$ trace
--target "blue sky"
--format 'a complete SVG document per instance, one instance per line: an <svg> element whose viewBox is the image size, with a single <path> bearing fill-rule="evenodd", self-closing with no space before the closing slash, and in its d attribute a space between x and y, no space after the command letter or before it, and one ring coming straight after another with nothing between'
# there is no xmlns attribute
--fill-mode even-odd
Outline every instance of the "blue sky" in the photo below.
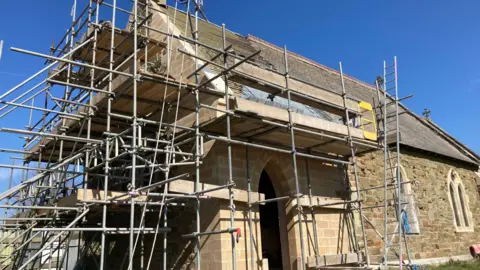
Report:
<svg viewBox="0 0 480 270"><path fill-rule="evenodd" d="M395 54L399 62L399 89L402 97L413 93L415 97L404 103L419 115L425 107L432 111L431 118L444 129L478 153L480 149L477 109L480 97L480 56L478 48L480 33L479 1L316 1L312 0L300 2L279 0L263 1L244 0L240 1L204 0L204 10L210 20L218 24L224 23L233 31L244 35L251 34L280 46L286 44L289 49L330 67L337 68L338 62L342 61L345 73L367 82L372 82L376 76L382 73L383 59L391 60ZM52 40L58 41L69 26L71 19L69 15L73 0L52 0L40 1L29 0L25 1L0 1L0 39L5 40L3 56L0 62L0 94L43 67L43 59L12 52L8 49L13 46L48 54ZM0 120L0 127L12 127L23 128L29 116L24 109ZM17 135L0 134L0 148L18 148L22 145ZM0 163L10 163L7 155L0 155ZM117 0L124 7L130 7L130 0ZM6 172L0 169L0 182L6 178ZM77 0L83 4L87 0ZM107 13L111 9L102 9Z"/></svg>
<svg viewBox="0 0 480 270"><path fill-rule="evenodd" d="M399 66L399 86L400 96L414 95L413 99L403 102L420 116L425 108L431 109L432 120L476 152L480 153L478 110L480 99L480 52L478 48L480 41L480 18L477 13L480 8L480 1L306 1L302 1L300 5L293 1L239 1L205 0L205 8L208 19L216 23L226 23L227 28L241 34L251 34L280 46L286 44L288 49L331 67L338 68L338 61L342 62L345 73L367 82L372 83L376 75L382 74L383 60L391 60L397 55Z"/></svg>

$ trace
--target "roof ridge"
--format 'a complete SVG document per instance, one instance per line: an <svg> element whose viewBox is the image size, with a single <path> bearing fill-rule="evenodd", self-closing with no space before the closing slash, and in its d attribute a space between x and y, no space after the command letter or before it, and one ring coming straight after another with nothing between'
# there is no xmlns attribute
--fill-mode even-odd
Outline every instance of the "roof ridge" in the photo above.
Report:
<svg viewBox="0 0 480 270"><path fill-rule="evenodd" d="M467 152L477 159L478 160L480 160L480 156L471 149L464 144L458 140L444 129L442 128L434 122L429 118L421 117L422 120L426 123L434 128L437 132L441 133L441 135L453 141L453 143L457 144L457 147L462 149L462 150Z"/></svg>
<svg viewBox="0 0 480 270"><path fill-rule="evenodd" d="M438 127L436 127L430 123L422 120L421 117L412 111L403 104L399 102L399 105L409 114L419 122L425 127L436 132L445 141L449 144L455 147L463 155L468 159L472 161L472 157L478 157L478 155L469 148L461 143L450 135L443 131L440 131ZM294 57L298 60L326 71L336 75L340 75L339 71L332 68L319 63L306 57L291 51L288 51L289 55ZM283 53L283 48L257 37L250 34L244 36L238 33L232 31L226 28L227 31L239 37L255 42L260 43L272 49ZM351 81L359 84L364 86L371 90L376 91L376 87L372 85L351 76L344 74L345 77ZM222 27L210 21L203 20L202 18L198 18L203 22L214 26L218 29L221 29ZM179 9L175 9L186 15L187 13L184 11ZM478 159L474 162L478 164ZM174 7L169 7L174 9Z"/></svg>
<svg viewBox="0 0 480 270"><path fill-rule="evenodd" d="M335 74L340 75L340 72L335 69L319 63L313 60L294 52L290 51L288 51L289 54L295 57L300 60L312 65L326 70ZM247 39L253 40L257 42L261 43L272 48L273 49L283 52L282 48L274 44L257 37L250 34L247 34ZM376 90L376 88L372 85L344 73L343 75L349 79L356 82L368 87L374 90Z"/></svg>
<svg viewBox="0 0 480 270"><path fill-rule="evenodd" d="M459 152L470 160L476 162L474 163L479 164L479 159L474 160L469 156L478 157L476 153L469 148L464 145L443 130L431 121L425 121L424 117L422 117L411 110L401 102L398 102L399 106L413 117L417 119L417 121L423 125L427 128L431 130L441 137L449 144L456 148ZM466 153L463 152L468 152L468 156Z"/></svg>
<svg viewBox="0 0 480 270"><path fill-rule="evenodd" d="M462 154L467 158L475 162L478 162L478 157L476 153L468 147L460 142L452 136L434 124L430 122L425 121L417 114L411 110L405 105L399 102L400 107L404 110L424 126L429 129L437 133L438 137L439 136L449 144L456 148ZM326 70L335 74L340 75L338 71L334 69L316 62L315 61L293 52L289 51L288 53L293 56L299 60L322 69ZM249 40L260 43L273 49L283 53L283 49L280 47L274 44L252 35L248 33L247 38ZM377 89L372 85L355 78L348 75L344 74L344 76L351 80L367 87L373 90ZM477 157L475 161L471 157Z"/></svg>

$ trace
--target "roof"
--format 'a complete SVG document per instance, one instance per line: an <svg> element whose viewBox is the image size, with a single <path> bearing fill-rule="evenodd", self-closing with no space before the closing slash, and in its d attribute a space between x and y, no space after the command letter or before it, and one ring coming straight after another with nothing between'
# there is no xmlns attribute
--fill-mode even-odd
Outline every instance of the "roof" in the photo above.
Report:
<svg viewBox="0 0 480 270"><path fill-rule="evenodd" d="M479 165L480 157L471 150L436 125L429 121L425 121L401 103L399 120L401 137L401 143L408 146L458 160ZM239 55L247 56L261 49L260 54L253 59L254 63L262 68L274 70L281 73L285 73L283 48L277 46L252 35L243 36L234 32L226 30L226 45L231 45L235 53ZM338 71L295 53L288 52L289 75L299 80L316 86L320 88L338 93L342 93L340 75ZM351 98L377 104L376 95L376 88L372 85L346 75L345 84L347 95ZM199 40L208 45L218 48L222 48L222 27L199 18L198 22ZM190 36L191 31L186 21L187 15L183 12L169 7L171 21L175 12L175 24L185 35ZM213 57L216 53L201 48L201 53L206 57ZM245 95L245 87L236 94ZM256 98L265 102L265 98L256 94ZM184 31L187 24L187 32Z"/></svg>

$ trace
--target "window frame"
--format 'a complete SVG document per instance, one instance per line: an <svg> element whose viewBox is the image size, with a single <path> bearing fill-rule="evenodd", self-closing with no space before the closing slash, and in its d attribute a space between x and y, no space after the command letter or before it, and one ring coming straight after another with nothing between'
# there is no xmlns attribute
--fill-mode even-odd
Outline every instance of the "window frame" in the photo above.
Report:
<svg viewBox="0 0 480 270"><path fill-rule="evenodd" d="M457 227L462 227L460 213L458 210L458 201L456 193L457 192L456 187L453 181L450 181L448 185L449 192L448 190L448 192L451 204L454 220L455 226Z"/></svg>
<svg viewBox="0 0 480 270"><path fill-rule="evenodd" d="M395 175L397 175L398 168L400 168L400 179L399 183L408 182L400 185L401 192L400 196L403 196L409 200L409 205L405 209L411 224L411 230L414 232L408 232L405 234L412 235L419 235L421 232L420 226L420 222L418 216L418 211L414 194L412 188L411 182L403 166L400 163L400 166L397 165L395 169Z"/></svg>
<svg viewBox="0 0 480 270"><path fill-rule="evenodd" d="M469 206L469 201L468 197L466 193L465 187L459 175L454 169L450 169L447 176L447 181L448 197L452 211L453 223L455 228L457 232L473 232L474 230L472 215Z"/></svg>

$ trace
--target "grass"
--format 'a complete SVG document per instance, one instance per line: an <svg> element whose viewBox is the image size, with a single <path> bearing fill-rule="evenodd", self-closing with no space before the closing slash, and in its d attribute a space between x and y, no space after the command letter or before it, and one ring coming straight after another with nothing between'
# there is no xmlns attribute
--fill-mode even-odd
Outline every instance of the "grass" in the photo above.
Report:
<svg viewBox="0 0 480 270"><path fill-rule="evenodd" d="M480 260L475 260L477 261L451 261L445 264L440 265L436 266L429 266L425 269L430 270L479 270L480 268Z"/></svg>

